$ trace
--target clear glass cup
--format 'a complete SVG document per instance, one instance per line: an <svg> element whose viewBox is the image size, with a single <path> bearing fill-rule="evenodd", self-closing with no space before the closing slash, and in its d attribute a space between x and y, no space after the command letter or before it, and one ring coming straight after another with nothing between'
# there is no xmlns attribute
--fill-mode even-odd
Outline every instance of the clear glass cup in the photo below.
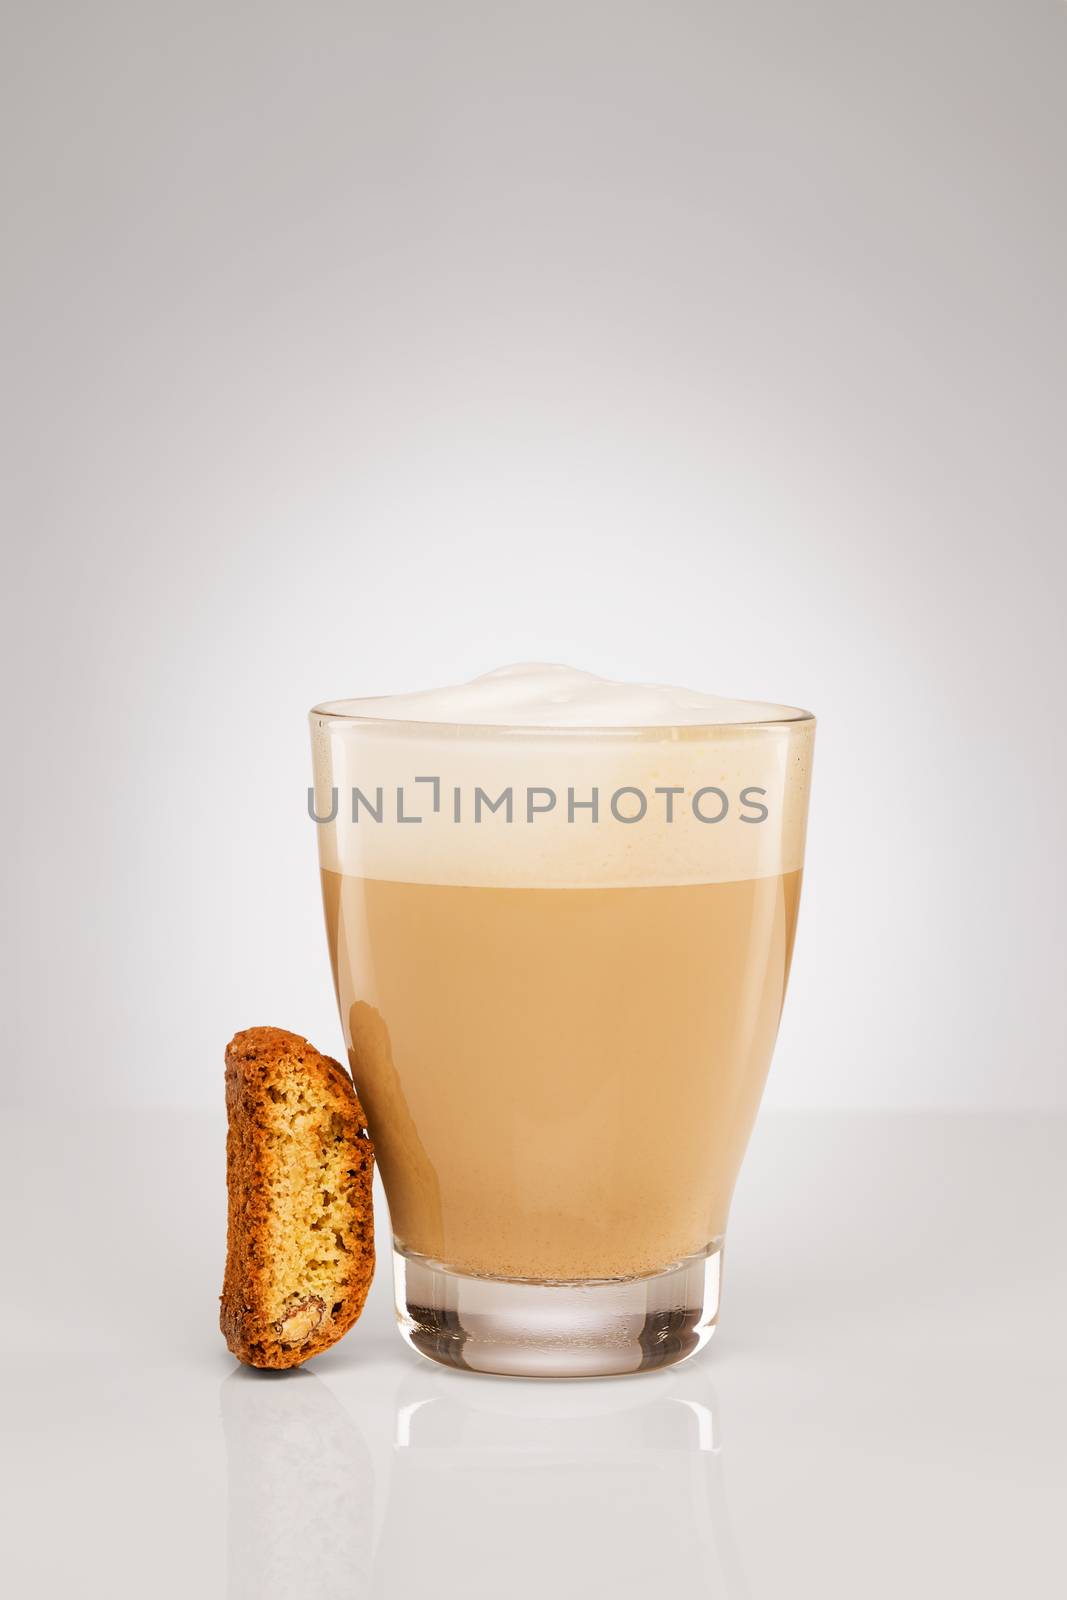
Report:
<svg viewBox="0 0 1067 1600"><path fill-rule="evenodd" d="M426 1357L461 1369L520 1376L593 1376L651 1370L683 1359L708 1341L718 1318L722 1254L730 1200L768 1070L786 988L799 901L814 733L811 714L781 705L759 708L757 718L705 726L564 729L416 722L392 717L386 700L320 704L311 714L314 778L308 805L317 827L330 956L351 1068L376 1147L393 1229L397 1316L404 1338Z"/></svg>

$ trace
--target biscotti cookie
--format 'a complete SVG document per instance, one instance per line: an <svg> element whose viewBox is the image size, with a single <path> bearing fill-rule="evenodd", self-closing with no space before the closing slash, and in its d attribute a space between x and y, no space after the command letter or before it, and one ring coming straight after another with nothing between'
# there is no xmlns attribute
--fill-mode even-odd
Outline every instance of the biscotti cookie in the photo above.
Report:
<svg viewBox="0 0 1067 1600"><path fill-rule="evenodd" d="M297 1035L266 1026L237 1033L226 1050L228 1237L220 1322L229 1349L245 1364L272 1369L296 1366L333 1345L358 1320L374 1270L372 1195L373 1149L349 1073Z"/></svg>

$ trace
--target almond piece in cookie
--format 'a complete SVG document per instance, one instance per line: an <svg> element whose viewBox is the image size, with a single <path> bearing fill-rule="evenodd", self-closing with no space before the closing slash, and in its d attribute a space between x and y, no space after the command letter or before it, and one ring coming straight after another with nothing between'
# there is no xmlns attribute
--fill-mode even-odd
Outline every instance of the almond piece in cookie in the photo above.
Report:
<svg viewBox="0 0 1067 1600"><path fill-rule="evenodd" d="M268 1026L238 1033L226 1050L228 1237L220 1322L229 1349L245 1364L263 1368L294 1367L333 1345L358 1320L374 1270L372 1195L373 1149L349 1072L296 1035Z"/></svg>

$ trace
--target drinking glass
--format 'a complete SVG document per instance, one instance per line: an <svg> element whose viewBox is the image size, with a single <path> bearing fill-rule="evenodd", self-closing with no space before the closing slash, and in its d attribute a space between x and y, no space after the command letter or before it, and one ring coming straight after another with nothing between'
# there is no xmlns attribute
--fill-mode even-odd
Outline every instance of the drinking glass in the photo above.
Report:
<svg viewBox="0 0 1067 1600"><path fill-rule="evenodd" d="M307 797L317 833L330 957L351 1069L376 1148L392 1222L397 1316L403 1337L424 1356L468 1371L550 1377L621 1374L663 1367L700 1349L716 1326L729 1203L768 1071L786 988L799 902L814 734L812 715L787 706L746 707L746 719L708 725L573 729L409 721L386 700L324 703L311 712L314 784Z"/></svg>

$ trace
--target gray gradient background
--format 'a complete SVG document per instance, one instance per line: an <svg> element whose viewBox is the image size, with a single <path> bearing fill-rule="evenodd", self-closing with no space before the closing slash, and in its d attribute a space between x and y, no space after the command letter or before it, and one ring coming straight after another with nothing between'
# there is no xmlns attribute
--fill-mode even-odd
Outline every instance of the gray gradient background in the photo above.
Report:
<svg viewBox="0 0 1067 1600"><path fill-rule="evenodd" d="M412 688L531 658L811 706L821 717L809 864L793 984L767 1099L778 1106L1023 1108L1064 1104L1063 905L1067 12L1056 0L905 0L901 3L502 3L7 5L3 46L5 502L4 1063L9 1100L131 1103L220 1105L222 1045L237 1026L276 1021L339 1048L305 798L308 706L318 698Z"/></svg>

